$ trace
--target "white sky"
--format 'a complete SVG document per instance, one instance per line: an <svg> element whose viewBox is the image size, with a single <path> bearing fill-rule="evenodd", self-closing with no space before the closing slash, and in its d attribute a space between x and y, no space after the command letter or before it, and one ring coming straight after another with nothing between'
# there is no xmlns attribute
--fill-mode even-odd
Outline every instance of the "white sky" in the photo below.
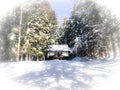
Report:
<svg viewBox="0 0 120 90"><path fill-rule="evenodd" d="M14 6L18 4L19 4L25 0L0 0L0 17L2 17L5 13L6 12L12 8Z"/></svg>
<svg viewBox="0 0 120 90"><path fill-rule="evenodd" d="M25 1L23 0L0 0L0 18L3 14L4 13L10 9L12 7L20 3L21 2ZM109 8L116 14L120 17L120 1L118 0L97 0L97 1L102 4L108 7ZM66 0L56 0L59 2L60 1L65 1L66 3ZM57 1L55 0L51 0L53 3L53 1ZM68 1L70 0L67 0ZM59 6L59 3L58 4ZM63 6L63 8L64 8L64 7ZM50 1L50 0L49 0L49 1ZM95 1L96 1L96 0L95 0Z"/></svg>
<svg viewBox="0 0 120 90"><path fill-rule="evenodd" d="M120 1L118 0L94 0L99 2L98 3L102 4L109 8L113 13L114 14L116 14L119 18L120 16Z"/></svg>

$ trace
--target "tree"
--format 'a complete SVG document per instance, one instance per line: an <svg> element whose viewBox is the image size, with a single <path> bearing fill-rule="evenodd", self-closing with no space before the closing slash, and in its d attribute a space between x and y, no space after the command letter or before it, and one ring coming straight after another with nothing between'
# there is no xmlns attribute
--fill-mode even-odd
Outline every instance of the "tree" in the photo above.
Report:
<svg viewBox="0 0 120 90"><path fill-rule="evenodd" d="M56 17L54 12L51 8L48 2L44 1L42 3L41 1L40 7L41 5L40 9L39 9L39 5L38 8L35 4L36 7L34 8L36 11L36 12L29 17L30 19L31 20L27 23L26 34L26 38L22 38L24 39L23 50L23 51L26 50L27 59L28 59L29 61L30 57L35 56L38 58L38 57L43 58L41 57L45 57L44 54L45 49L47 44L55 43L55 37L54 39L51 37L55 36L53 35L55 30L57 27L57 22ZM40 11L38 11L35 9L37 9ZM29 55L29 60L28 58Z"/></svg>
<svg viewBox="0 0 120 90"><path fill-rule="evenodd" d="M49 2L45 1L47 0L40 0L42 1L35 0L37 1L32 0L32 4L30 0L30 2L24 3L24 5L22 7L23 12L22 13L22 23L21 32L20 51L20 55L21 59L26 57L28 59L35 56L40 58L44 56L44 52L45 47L47 44L56 43L55 36L54 34L57 27L57 19L55 13L50 6ZM10 60L10 58L15 60L17 47L18 37L18 33L20 25L19 23L20 19L20 6L18 6L12 10L9 14L9 16L6 16L2 23L1 32L2 33L1 40L2 40L1 42L5 45L1 47L4 49L0 52L3 53L4 51L3 59ZM14 39L9 39L8 34L11 37L15 36L14 37ZM12 56L9 55L12 54ZM14 58L13 56L14 54Z"/></svg>
<svg viewBox="0 0 120 90"><path fill-rule="evenodd" d="M82 0L84 1L77 2L77 5L75 2L71 17L69 19L66 24L66 27L63 29L65 30L64 34L60 39L60 43L67 44L72 48L75 54L76 55L81 56L98 57L105 57L109 56L110 50L111 48L113 48L114 52L114 54L116 50L114 42L115 40L114 36L118 33L119 29L119 25L115 23L119 23L120 22L116 20L115 17L112 16L110 11L104 8L91 0ZM112 43L112 47L110 46L110 43Z"/></svg>
<svg viewBox="0 0 120 90"><path fill-rule="evenodd" d="M15 55L13 48L14 45L12 44L14 43L13 40L14 37L13 36L12 30L14 26L18 26L18 22L15 17L14 14L13 15L10 11L9 13L8 11L7 16L2 17L2 19L0 23L1 23L1 27L0 31L1 35L0 40L1 38L1 51L0 49L1 56L1 60L8 61L9 60L13 60L12 57L13 57L14 59Z"/></svg>

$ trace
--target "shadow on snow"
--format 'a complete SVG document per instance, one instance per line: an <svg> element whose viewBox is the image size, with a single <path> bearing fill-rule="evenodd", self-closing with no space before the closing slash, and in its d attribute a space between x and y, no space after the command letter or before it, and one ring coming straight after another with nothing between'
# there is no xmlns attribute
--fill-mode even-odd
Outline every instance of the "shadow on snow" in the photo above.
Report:
<svg viewBox="0 0 120 90"><path fill-rule="evenodd" d="M84 63L79 62L73 63L69 61L46 61L48 62L44 62L45 67L44 70L40 71L42 70L31 71L27 73L24 74L24 75L13 78L17 82L25 85L36 86L45 90L47 89L52 90L66 90L70 89L75 90L87 90L92 88L95 83L95 78L98 77L102 78L107 76L106 71L104 71L101 67L96 69L96 66L92 65L86 65L88 64L84 62ZM100 70L97 70L98 69Z"/></svg>

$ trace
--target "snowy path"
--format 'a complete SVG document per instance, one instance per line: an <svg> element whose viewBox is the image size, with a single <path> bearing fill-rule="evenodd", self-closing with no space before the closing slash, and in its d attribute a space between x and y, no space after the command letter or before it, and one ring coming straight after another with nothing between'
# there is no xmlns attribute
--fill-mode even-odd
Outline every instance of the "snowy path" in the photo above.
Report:
<svg viewBox="0 0 120 90"><path fill-rule="evenodd" d="M107 61L43 61L39 62L28 62L10 63L1 63L0 66L0 90L43 90L120 90L120 84L119 86L120 80L120 61L113 62Z"/></svg>

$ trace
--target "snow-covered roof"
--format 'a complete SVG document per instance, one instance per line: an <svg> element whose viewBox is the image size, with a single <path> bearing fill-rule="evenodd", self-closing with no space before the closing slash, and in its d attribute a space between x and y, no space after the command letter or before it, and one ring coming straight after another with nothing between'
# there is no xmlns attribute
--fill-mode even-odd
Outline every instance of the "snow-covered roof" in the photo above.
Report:
<svg viewBox="0 0 120 90"><path fill-rule="evenodd" d="M48 45L48 47L47 51L71 51L71 49L67 46L69 45Z"/></svg>

